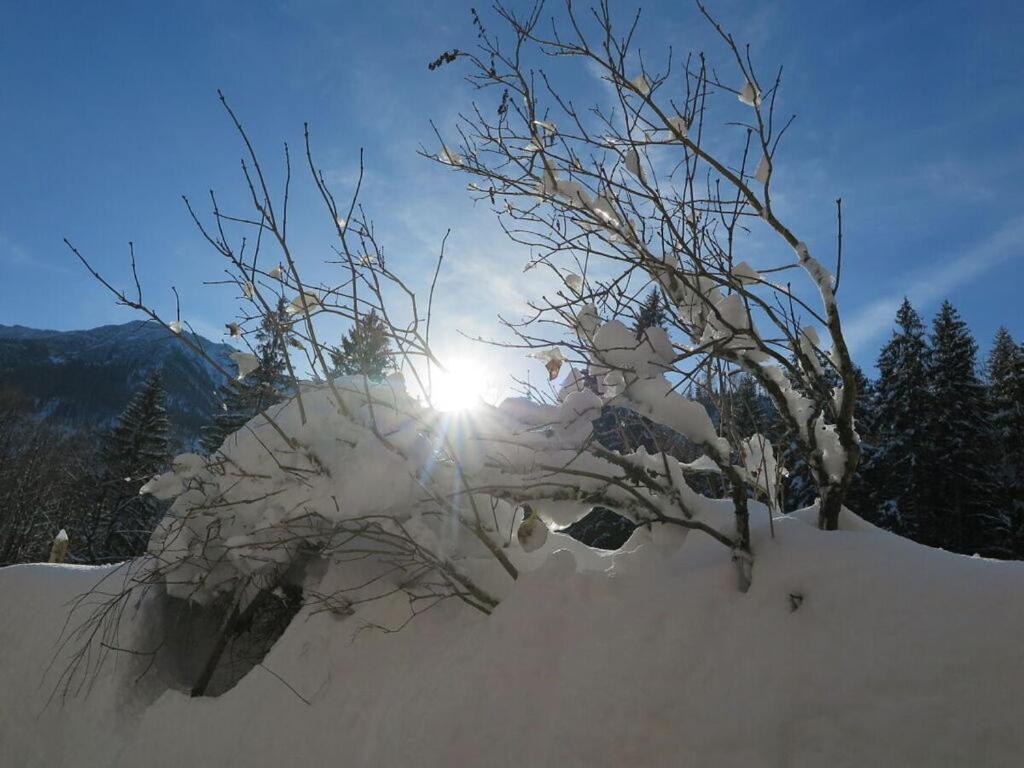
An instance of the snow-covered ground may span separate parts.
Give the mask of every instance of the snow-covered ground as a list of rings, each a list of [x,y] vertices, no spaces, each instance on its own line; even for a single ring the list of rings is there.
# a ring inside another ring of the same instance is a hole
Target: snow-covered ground
[[[265,659],[234,688],[217,698],[195,698],[169,687],[158,669],[136,682],[141,660],[123,655],[106,667],[89,694],[47,702],[66,657],[51,664],[71,600],[109,573],[109,568],[31,565],[0,569],[0,766],[462,766],[847,766],[1018,766],[1024,761],[1024,600],[1024,565],[957,556],[915,545],[848,517],[843,532],[821,532],[795,517],[775,520],[775,539],[770,538],[763,508],[756,509],[754,534],[757,558],[751,590],[738,593],[734,566],[709,536],[691,535],[680,549],[659,547],[641,530],[620,553],[603,557],[556,533],[530,559],[529,567],[490,618],[450,600],[416,619],[400,632],[356,631],[359,619],[303,608]],[[124,618],[142,638],[153,615],[129,610]]]

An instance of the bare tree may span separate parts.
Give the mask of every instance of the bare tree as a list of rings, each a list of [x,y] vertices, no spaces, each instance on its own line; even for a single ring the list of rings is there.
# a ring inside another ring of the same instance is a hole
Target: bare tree
[[[67,435],[37,419],[14,398],[0,394],[0,565],[45,560],[55,535],[64,527],[73,535],[85,531],[87,523],[85,514],[90,498],[95,459],[88,440],[80,436]],[[69,552],[71,561],[82,562],[84,553],[73,543]]]
[[[495,9],[503,33],[493,35],[474,11],[479,43],[474,51],[448,51],[431,64],[431,69],[462,59],[470,65],[469,82],[492,97],[460,116],[457,140],[443,141],[435,160],[476,178],[470,188],[480,200],[490,200],[508,237],[531,250],[529,266],[553,270],[567,288],[533,305],[534,314],[523,323],[508,323],[523,348],[567,348],[573,361],[604,377],[603,394],[642,411],[652,406],[635,392],[644,377],[618,366],[593,330],[596,312],[613,316],[636,311],[641,295],[654,285],[670,308],[671,351],[665,365],[677,389],[717,379],[720,392],[739,372],[752,376],[771,398],[811,467],[820,497],[819,526],[835,530],[844,496],[857,466],[859,452],[853,417],[856,394],[855,370],[843,334],[836,297],[841,269],[841,201],[836,201],[840,224],[834,275],[816,259],[794,230],[777,216],[772,199],[780,143],[793,119],[777,116],[782,70],[766,83],[758,76],[748,49],[741,48],[698,1],[697,6],[723,42],[732,74],[724,78],[702,53],[675,62],[671,50],[660,65],[643,55],[636,43],[639,13],[619,32],[608,1],[582,14],[568,1],[560,18],[544,18],[542,2],[522,16],[500,3]],[[731,485],[740,547],[749,552],[746,503],[751,478],[733,461],[752,447],[734,439],[729,451],[693,435]],[[567,58],[597,73],[611,91],[610,104],[582,108],[545,67]],[[789,255],[755,269],[742,258],[743,235],[757,228],[769,232]]]
[[[224,609],[221,637],[193,690],[204,691],[229,634],[259,595],[278,586],[294,564],[317,560],[350,566],[354,576],[328,591],[310,590],[304,597],[320,609],[348,615],[363,605],[400,593],[408,603],[408,619],[444,600],[456,599],[487,615],[499,602],[459,562],[491,559],[508,580],[519,575],[504,548],[502,519],[514,517],[516,509],[470,493],[450,444],[454,436],[440,415],[411,398],[403,382],[360,375],[334,377],[332,351],[316,328],[326,316],[358,326],[367,317],[386,340],[379,351],[393,358],[383,368],[402,368],[412,390],[430,400],[430,380],[440,363],[429,346],[433,293],[444,254],[442,241],[426,304],[387,264],[373,228],[358,203],[363,167],[349,202],[341,208],[314,163],[307,128],[304,160],[337,236],[335,251],[341,277],[337,285],[310,284],[303,279],[289,242],[288,217],[292,170],[290,150],[284,147],[284,189],[276,200],[247,133],[222,97],[223,104],[247,152],[241,167],[253,210],[242,214],[224,213],[212,191],[207,220],[186,197],[186,207],[200,231],[223,260],[226,278],[213,282],[236,287],[241,308],[227,330],[251,349],[235,355],[240,377],[225,369],[186,328],[175,289],[175,317],[164,317],[145,299],[133,248],[130,253],[133,290],[122,290],[96,270],[73,244],[67,245],[87,269],[118,301],[160,323],[234,383],[258,363],[250,338],[269,321],[287,323],[289,394],[279,403],[270,404],[207,458],[188,453],[174,459],[172,470],[142,488],[145,493],[176,502],[155,532],[143,564],[123,569],[124,577],[81,603],[80,620],[70,623],[64,641],[79,649],[60,678],[66,692],[86,685],[98,667],[95,656],[80,650],[98,644],[104,651],[127,649],[120,625],[128,595],[158,593]],[[399,484],[406,493],[397,504],[356,503],[341,476],[360,452],[373,455],[377,476],[348,477],[350,482],[378,488]],[[281,294],[292,297],[284,320],[275,309]],[[312,439],[317,428],[330,430],[330,445]],[[456,546],[450,540],[461,532],[470,537]]]

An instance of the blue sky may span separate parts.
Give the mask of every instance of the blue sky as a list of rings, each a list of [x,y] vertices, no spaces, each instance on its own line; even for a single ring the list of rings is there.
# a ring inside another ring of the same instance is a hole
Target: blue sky
[[[530,289],[518,273],[525,256],[504,239],[487,209],[473,206],[462,179],[415,155],[420,143],[434,146],[428,120],[447,128],[474,96],[454,66],[431,74],[424,65],[442,50],[473,44],[468,2],[350,2],[307,0],[276,2],[60,2],[4,3],[0,14],[0,323],[66,329],[130,320],[84,273],[61,243],[66,235],[120,285],[128,285],[127,241],[134,240],[148,297],[164,311],[172,306],[170,284],[182,291],[184,315],[214,339],[230,316],[229,294],[201,283],[219,276],[220,266],[188,220],[180,196],[202,200],[211,187],[230,203],[240,192],[240,147],[215,97],[221,87],[244,121],[267,165],[277,163],[282,142],[300,147],[304,120],[311,123],[318,160],[342,197],[352,180],[360,146],[367,152],[366,203],[394,264],[410,274],[431,263],[446,228],[452,227],[449,268],[443,278],[447,345],[465,355],[454,331],[489,334],[495,310],[514,313]],[[1024,285],[1024,101],[1022,97],[1024,5],[1013,2],[838,2],[711,0],[710,6],[739,39],[749,41],[762,71],[784,64],[783,108],[800,115],[784,148],[779,183],[790,223],[823,252],[831,252],[835,196],[844,197],[846,260],[840,299],[855,356],[870,368],[901,297],[907,293],[927,318],[947,296],[958,306],[985,348],[1000,323],[1024,338],[1020,293]],[[644,51],[707,49],[717,61],[727,61],[689,2],[644,2],[640,36]],[[315,263],[329,257],[329,240],[312,197],[298,197],[294,211],[299,250]],[[583,67],[568,83],[584,93],[596,86]]]

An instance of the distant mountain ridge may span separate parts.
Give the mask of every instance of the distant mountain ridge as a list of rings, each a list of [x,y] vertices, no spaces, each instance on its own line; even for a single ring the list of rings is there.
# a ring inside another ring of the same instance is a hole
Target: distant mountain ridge
[[[112,424],[152,370],[161,370],[167,392],[167,408],[173,436],[182,447],[193,446],[219,404],[218,388],[226,382],[223,374],[159,324],[149,321],[132,322],[74,331],[57,331],[0,325],[0,394],[26,403],[38,417],[71,430],[104,428]],[[235,348],[194,334],[188,334],[224,370],[234,375],[238,368],[229,356]]]

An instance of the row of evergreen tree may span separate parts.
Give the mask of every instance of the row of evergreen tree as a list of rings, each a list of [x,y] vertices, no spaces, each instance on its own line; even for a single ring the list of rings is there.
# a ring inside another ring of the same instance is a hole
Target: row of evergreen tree
[[[858,370],[859,395],[856,418],[863,458],[846,504],[874,524],[926,544],[968,554],[1024,559],[1024,350],[1003,327],[997,332],[983,371],[979,370],[977,343],[954,307],[945,301],[933,320],[930,334],[907,299],[896,313],[894,333],[877,358],[878,379],[874,382]],[[733,430],[739,438],[759,433],[769,436],[789,474],[783,484],[783,508],[790,511],[811,505],[816,497],[809,469],[771,403],[749,375],[718,382],[710,381],[690,388],[690,396],[703,401],[722,430]],[[606,407],[595,424],[595,439],[607,448],[627,452],[643,446],[650,451],[666,451],[685,461],[695,458],[695,451],[682,437],[622,408]],[[598,509],[566,531],[589,544],[614,549],[627,539],[633,526],[610,511]],[[637,310],[634,325],[638,340],[647,327],[662,325],[664,315],[657,292],[650,293]],[[700,492],[716,496],[724,492],[709,479]]]
[[[878,357],[879,378],[867,392],[859,429],[866,448],[857,498],[851,499],[865,516],[883,526],[921,542],[959,552],[1000,557],[1024,557],[1024,350],[1003,327],[997,331],[982,374],[978,360],[978,347],[968,327],[950,302],[944,302],[933,320],[930,334],[907,299],[897,311],[895,331]]]
[[[897,312],[895,331],[878,356],[876,382],[861,375],[857,420],[863,451],[861,465],[847,504],[868,520],[919,542],[969,554],[1024,558],[1024,350],[1005,329],[998,330],[982,374],[979,370],[977,344],[955,308],[946,301],[937,312],[929,334],[918,314],[906,299]],[[76,559],[93,563],[139,555],[165,509],[159,502],[138,492],[144,481],[168,467],[171,448],[164,391],[159,372],[150,376],[110,431],[102,436],[95,460],[88,464],[87,478],[73,484],[78,512],[71,523]],[[291,325],[282,300],[254,336],[258,366],[243,379],[222,387],[222,407],[200,437],[203,449],[211,453],[254,416],[287,397],[292,385],[286,359]],[[783,503],[788,510],[813,504],[813,486],[806,466],[770,403],[749,377],[741,377],[722,391],[696,389],[693,396],[705,399],[723,429],[733,429],[742,437],[758,432],[769,435],[789,470]],[[361,374],[380,379],[395,366],[384,323],[372,312],[359,320],[331,353],[334,375]],[[607,407],[595,424],[595,438],[611,450],[631,451],[642,445],[651,450],[667,450],[685,461],[695,457],[683,438],[622,409]],[[629,535],[632,525],[600,509],[568,532],[594,545],[615,548]],[[39,527],[23,520],[0,532],[0,547],[19,560],[48,543],[22,541]],[[650,294],[637,312],[634,326],[639,340],[647,328],[663,324],[664,314],[657,293]],[[722,490],[710,487],[699,490],[714,495]]]
[[[861,464],[847,499],[849,507],[876,525],[923,543],[956,552],[1006,558],[1024,558],[1024,350],[1004,327],[998,330],[984,365],[979,364],[977,342],[951,302],[943,302],[928,329],[909,301],[904,299],[896,314],[894,332],[877,357],[878,380],[871,381],[859,371],[859,395],[856,418],[862,449]],[[785,483],[785,508],[796,509],[815,502],[809,472],[774,412],[748,377],[736,385],[732,417],[740,434],[764,431],[778,447],[790,474]]]
[[[907,299],[897,311],[895,331],[877,358],[878,380],[872,381],[859,372],[858,426],[864,454],[847,505],[876,524],[924,543],[958,552],[1000,557],[1024,557],[1024,351],[1003,327],[996,335],[983,376],[979,372],[977,343],[954,307],[946,301],[935,316],[930,334]],[[203,447],[211,452],[254,415],[286,396],[289,387],[286,367],[289,321],[282,301],[257,334],[258,367],[241,384],[224,387],[224,408],[203,435]],[[734,429],[742,436],[763,432],[775,443],[790,474],[785,483],[784,507],[794,509],[814,503],[814,489],[806,465],[787,436],[784,424],[750,377],[740,377],[731,392],[695,390],[694,396],[705,400],[724,428]],[[387,333],[379,317],[371,313],[356,323],[331,354],[335,375],[361,374],[380,379],[394,366]],[[695,457],[681,438],[621,409],[607,408],[595,425],[595,438],[609,448],[626,451],[645,445],[650,450],[669,450],[687,461]],[[639,340],[647,328],[663,324],[665,308],[653,290],[639,306],[633,325]],[[628,527],[612,519],[613,541],[628,534]],[[699,489],[712,495],[722,490],[710,487]],[[596,535],[607,533],[601,523]]]

